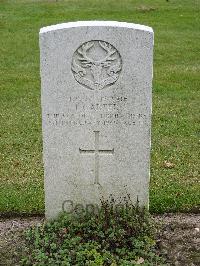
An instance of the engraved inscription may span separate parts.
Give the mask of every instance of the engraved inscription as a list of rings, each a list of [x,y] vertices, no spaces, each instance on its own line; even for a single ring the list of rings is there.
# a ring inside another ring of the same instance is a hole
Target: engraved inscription
[[[95,149],[93,150],[87,150],[79,148],[80,153],[83,154],[94,154],[95,156],[95,168],[94,166],[95,172],[94,170],[95,174],[94,184],[96,184],[100,185],[99,180],[99,155],[101,154],[105,154],[110,155],[114,154],[114,148],[111,150],[108,149],[106,150],[99,149],[99,131],[94,131],[95,135]]]
[[[128,108],[126,107],[131,104],[129,104],[129,100],[128,96],[124,95],[125,96],[101,96],[95,99],[91,97],[84,96],[84,97],[75,96],[71,96],[65,99],[66,105],[67,106],[63,112],[55,112],[57,111],[46,113],[46,124],[50,126],[64,127],[95,126],[101,126],[106,127],[115,125],[122,126],[138,126],[146,124],[148,120],[148,114],[142,110],[136,113]]]
[[[101,90],[108,87],[116,82],[118,78],[122,68],[122,62],[121,57],[119,53],[116,48],[107,42],[94,40],[95,41],[90,41],[83,44],[76,50],[73,56],[72,61],[72,66],[71,68],[76,81],[85,87],[91,90]]]
[[[119,125],[129,126],[133,125],[133,126],[137,125],[139,126],[145,124],[147,120],[147,115],[138,113],[139,114],[130,113],[128,112],[123,114],[119,113],[99,113],[95,119],[92,115],[83,112],[83,113],[70,114],[66,113],[48,113],[47,116],[47,121],[48,125],[53,126],[65,127],[66,126],[83,126],[90,125],[95,126],[102,125],[100,126]]]

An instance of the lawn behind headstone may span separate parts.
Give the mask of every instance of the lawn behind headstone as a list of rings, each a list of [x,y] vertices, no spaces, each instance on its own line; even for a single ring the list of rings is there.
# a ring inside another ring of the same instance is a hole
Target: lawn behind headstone
[[[64,22],[82,20],[112,20],[132,22],[151,26],[155,33],[153,101],[153,116],[152,139],[151,168],[150,207],[151,212],[188,211],[196,211],[200,196],[199,181],[199,115],[200,111],[199,104],[200,97],[199,82],[200,61],[198,56],[200,39],[200,1],[172,0],[168,2],[163,0],[149,1],[133,1],[129,0],[119,1],[100,1],[94,0],[86,1],[19,1],[2,1],[0,5],[1,23],[1,35],[0,44],[1,50],[0,115],[1,119],[0,128],[0,213],[44,213],[44,207],[41,121],[40,94],[39,57],[38,32],[41,27]]]

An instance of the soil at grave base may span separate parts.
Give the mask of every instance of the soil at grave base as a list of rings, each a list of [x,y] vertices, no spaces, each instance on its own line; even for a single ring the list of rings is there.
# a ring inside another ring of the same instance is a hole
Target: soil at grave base
[[[157,241],[158,241],[158,245],[162,253],[165,253],[168,259],[169,265],[180,266],[200,266],[200,234],[199,230],[200,226],[200,214],[166,214],[164,215],[154,216],[154,219],[161,224],[160,231],[159,230]],[[23,238],[21,237],[24,230],[31,226],[35,225],[40,224],[45,220],[41,217],[30,217],[28,218],[0,219],[0,265],[4,266],[11,265],[19,265],[16,260],[17,256],[16,257],[17,247],[25,245]]]

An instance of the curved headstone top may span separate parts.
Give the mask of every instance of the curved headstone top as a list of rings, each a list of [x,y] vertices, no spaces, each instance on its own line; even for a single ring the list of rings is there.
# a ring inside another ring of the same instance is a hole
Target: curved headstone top
[[[138,24],[124,22],[112,21],[79,21],[75,22],[71,22],[58,24],[45,27],[41,28],[40,30],[40,34],[52,31],[64,29],[79,27],[91,27],[95,26],[108,27],[114,27],[127,28],[144,31],[153,32],[153,30],[151,27]]]
[[[97,209],[102,199],[106,200],[112,195],[117,202],[128,195],[133,203],[139,200],[140,205],[148,205],[149,185],[151,115],[151,98],[153,66],[153,30],[149,27],[125,22],[103,21],[81,21],[61,24],[45,27],[40,30],[40,62],[42,109],[43,149],[45,180],[45,205],[47,218],[54,218],[62,211],[72,212],[78,206],[85,207],[89,205]]]

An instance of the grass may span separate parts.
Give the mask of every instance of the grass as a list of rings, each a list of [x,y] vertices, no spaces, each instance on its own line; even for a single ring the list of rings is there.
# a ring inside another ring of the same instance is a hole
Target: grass
[[[44,213],[44,207],[41,122],[38,32],[41,27],[68,21],[87,20],[114,20],[138,23],[151,26],[155,32],[153,101],[152,149],[151,162],[150,211],[157,213],[180,211],[195,211],[200,203],[199,168],[200,161],[199,149],[200,139],[199,118],[200,84],[199,80],[200,60],[199,54],[200,32],[200,0],[172,0],[168,2],[164,0],[134,0],[125,0],[121,1],[111,0],[86,0],[56,1],[0,0],[0,24],[1,28],[0,49],[1,66],[0,71],[0,174],[0,212],[9,213]]]

